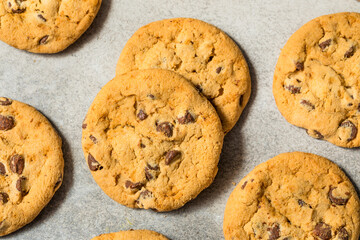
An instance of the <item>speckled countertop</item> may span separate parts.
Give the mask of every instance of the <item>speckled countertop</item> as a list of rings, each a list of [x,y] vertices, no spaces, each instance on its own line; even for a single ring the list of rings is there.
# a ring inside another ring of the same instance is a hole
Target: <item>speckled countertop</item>
[[[328,158],[341,166],[356,185],[360,188],[360,149],[344,149],[323,141],[319,141],[307,136],[304,130],[295,127],[286,122],[277,109],[272,94],[272,79],[275,66],[280,50],[292,33],[305,23],[318,16],[331,13],[346,11],[360,11],[360,3],[355,0],[269,0],[219,0],[175,1],[149,0],[145,1],[104,0],[98,16],[88,30],[76,43],[60,54],[50,55],[33,54],[18,50],[0,42],[0,96],[6,96],[29,104],[35,107],[48,117],[60,133],[64,142],[65,168],[65,178],[62,186],[49,204],[34,221],[22,229],[2,239],[77,239],[84,240],[103,233],[129,229],[150,229],[163,233],[173,240],[182,239],[223,239],[222,229],[223,213],[227,199],[237,182],[258,164],[280,153],[297,150],[318,154]],[[226,137],[219,165],[219,172],[213,184],[196,198],[177,211],[166,213],[130,209],[118,204],[112,200],[97,186],[90,173],[84,159],[81,147],[81,124],[87,110],[100,88],[114,77],[116,63],[122,49],[128,38],[140,27],[152,21],[173,17],[191,17],[200,19],[215,25],[227,33],[239,44],[249,63],[252,79],[252,96],[248,105],[236,126]]]

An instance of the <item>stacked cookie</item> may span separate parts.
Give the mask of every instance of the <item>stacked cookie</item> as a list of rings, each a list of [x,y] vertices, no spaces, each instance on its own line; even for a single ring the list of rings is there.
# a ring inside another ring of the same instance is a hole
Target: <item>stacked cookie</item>
[[[117,76],[103,87],[94,100],[83,123],[83,150],[90,170],[95,180],[108,196],[127,207],[151,209],[159,211],[168,211],[180,208],[212,183],[218,170],[217,166],[222,148],[224,133],[230,131],[238,119],[250,96],[250,80],[248,68],[239,48],[225,33],[213,26],[201,21],[193,19],[178,18],[155,22],[141,28],[131,37],[121,54],[117,68]]]

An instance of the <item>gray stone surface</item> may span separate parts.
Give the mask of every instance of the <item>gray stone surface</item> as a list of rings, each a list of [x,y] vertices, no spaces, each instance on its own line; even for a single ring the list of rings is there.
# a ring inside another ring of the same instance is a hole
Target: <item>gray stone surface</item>
[[[102,233],[128,229],[151,229],[165,234],[172,239],[223,239],[222,229],[223,213],[227,199],[234,188],[233,182],[237,183],[255,166],[280,153],[297,150],[318,154],[328,158],[339,164],[352,179],[355,184],[360,188],[360,159],[359,149],[344,149],[323,141],[312,139],[302,130],[287,123],[276,108],[272,93],[272,80],[274,68],[281,48],[293,32],[309,20],[321,15],[345,11],[360,11],[360,3],[354,0],[237,0],[223,0],[217,1],[201,0],[168,1],[152,0],[143,1],[137,0],[105,0],[92,26],[76,43],[60,54],[52,55],[37,55],[18,50],[0,42],[0,94],[29,104],[35,107],[48,117],[63,137],[66,166],[64,183],[51,202],[32,223],[17,232],[1,239],[88,239]],[[135,210],[119,205],[104,194],[94,181],[86,165],[81,148],[81,124],[87,110],[96,94],[114,75],[116,62],[123,47],[127,40],[139,27],[153,21],[173,17],[193,17],[212,23],[227,32],[241,47],[250,65],[252,78],[252,97],[244,113],[236,126],[226,137],[218,173],[214,183],[194,200],[179,210],[167,213],[156,213],[151,211]]]

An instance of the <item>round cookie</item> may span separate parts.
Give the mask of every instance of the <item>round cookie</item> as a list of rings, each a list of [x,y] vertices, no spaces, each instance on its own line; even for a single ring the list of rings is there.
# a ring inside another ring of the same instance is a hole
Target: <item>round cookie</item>
[[[93,238],[92,240],[142,240],[169,240],[166,237],[156,232],[148,230],[131,230],[127,231],[122,231],[114,233],[104,234],[101,235]]]
[[[225,239],[267,239],[274,240],[317,239],[328,240],[332,239],[341,240],[359,240],[360,207],[358,196],[351,182],[337,165],[322,157],[313,154],[298,152],[281,154],[259,165],[244,178],[240,182],[231,194],[226,206],[223,226]]]
[[[160,68],[174,71],[180,74],[193,83],[199,91],[203,93],[216,109],[222,122],[225,133],[231,130],[239,118],[250,97],[251,85],[249,70],[241,51],[234,41],[222,31],[214,26],[199,20],[187,18],[176,18],[154,22],[140,28],[129,40],[125,46],[120,56],[116,70],[118,74],[140,69]]]
[[[90,25],[95,17],[101,5],[101,0],[69,0],[65,1],[51,0],[44,1],[38,0],[1,0],[0,5],[0,40],[1,40],[14,47],[36,53],[56,53],[65,49],[79,38],[86,30]]]
[[[223,142],[223,133],[220,120],[215,110],[205,97],[201,96],[189,82],[179,75],[167,70],[155,69],[151,70],[140,70],[117,76],[103,87],[96,97],[89,110],[83,125],[82,141],[84,154],[94,179],[107,195],[116,201],[129,207],[151,209],[159,211],[169,211],[179,208],[189,201],[197,196],[200,192],[211,184],[218,170],[217,166]]]
[[[292,35],[282,50],[275,71],[273,85],[273,92],[278,108],[287,121],[296,126],[307,129],[308,134],[315,138],[326,140],[338,146],[351,148],[360,146],[360,82],[359,77],[360,67],[359,63],[360,57],[360,13],[339,13],[319,17],[304,25]]]
[[[60,138],[48,120],[40,113],[32,107],[23,103],[6,98],[1,97],[0,100],[0,237],[15,231],[32,221],[49,202],[62,183],[64,163],[62,151],[61,147],[62,143]]]

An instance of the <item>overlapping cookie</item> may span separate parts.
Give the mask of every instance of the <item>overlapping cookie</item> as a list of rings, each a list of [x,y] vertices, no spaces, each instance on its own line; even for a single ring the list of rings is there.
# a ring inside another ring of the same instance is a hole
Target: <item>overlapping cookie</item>
[[[167,211],[179,208],[189,201],[197,196],[200,192],[211,184],[218,170],[218,163],[223,141],[223,133],[220,120],[214,108],[206,98],[199,94],[192,84],[179,75],[171,71],[157,69],[133,71],[116,77],[102,88],[96,97],[89,110],[83,125],[83,131],[82,142],[84,154],[94,179],[107,195],[116,201],[129,207],[136,208],[154,209],[158,211]]]
[[[234,41],[221,30],[209,24],[199,20],[187,18],[176,18],[163,20],[151,23],[139,29],[129,40],[126,44],[120,56],[116,70],[118,74],[140,69],[160,68],[174,71],[180,74],[193,83],[199,91],[211,101],[220,117],[223,127],[225,133],[231,130],[239,118],[250,96],[251,88],[251,82],[248,67],[241,51]]]
[[[273,86],[273,92],[278,108],[287,121],[297,126],[307,129],[308,134],[314,138],[326,140],[338,146],[351,148],[360,146],[360,86],[359,77],[360,67],[359,63],[360,59],[360,13],[339,13],[319,17],[306,24],[292,35],[282,50],[275,70]]]
[[[0,236],[6,235],[22,227],[30,222],[35,218],[51,199],[62,183],[64,162],[61,147],[62,143],[60,138],[47,119],[34,108],[23,103],[6,98],[0,98]]]
[[[95,17],[101,5],[101,0],[69,0],[65,1],[51,0],[44,1],[38,0],[2,0],[0,3],[0,17],[1,21],[0,28],[0,40],[1,40],[14,47],[36,53],[56,53],[62,51],[78,39],[86,30],[90,25]]]
[[[359,240],[360,205],[358,196],[351,182],[337,165],[326,159],[317,155],[299,152],[281,154],[259,165],[242,180],[231,194],[225,209],[224,230],[225,239],[237,240],[250,239],[268,239],[273,240],[277,239],[288,240],[296,239],[347,240]]]
[[[122,231],[114,233],[104,234],[101,235],[93,238],[92,240],[142,240],[169,240],[166,237],[156,232],[148,230],[131,230],[127,231]]]

